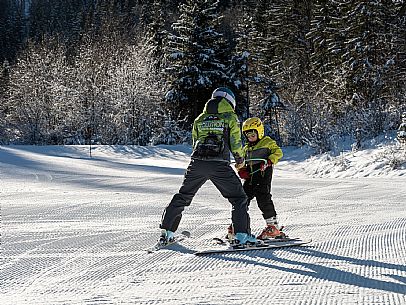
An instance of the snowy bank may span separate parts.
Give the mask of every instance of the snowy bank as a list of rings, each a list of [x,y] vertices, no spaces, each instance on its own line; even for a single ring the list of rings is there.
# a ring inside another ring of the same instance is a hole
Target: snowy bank
[[[315,155],[313,151],[307,147],[302,148],[290,147],[284,149],[286,161],[280,164],[295,170],[293,167],[311,177],[347,178],[372,177],[379,177],[383,176],[390,177],[398,177],[402,176],[406,177],[406,146],[401,146],[395,139],[395,134],[380,136],[371,140],[366,141],[361,144],[361,148],[357,150],[353,149],[351,141],[344,141],[337,143],[335,151],[329,152],[323,154]]]
[[[327,178],[392,177],[406,177],[406,147],[400,145],[395,139],[395,135],[390,136],[382,136],[363,142],[360,150],[352,150],[352,141],[344,140],[336,144],[335,151],[322,154],[315,154],[314,150],[307,146],[301,147],[283,147],[284,156],[277,166],[275,175],[280,176],[298,175],[319,178]],[[111,163],[112,168],[115,163],[118,168],[125,166],[135,166],[146,171],[153,169],[166,170],[173,174],[182,174],[190,159],[191,147],[182,145],[134,146],[114,146],[102,145],[89,147],[85,145],[69,146],[0,146],[1,162],[26,167],[32,165],[26,164],[34,154],[37,161],[43,159],[45,168],[50,159],[65,157],[69,159],[60,159],[59,162],[77,160],[69,165],[73,171],[82,169],[84,164],[89,165],[88,160],[97,161],[104,160]]]

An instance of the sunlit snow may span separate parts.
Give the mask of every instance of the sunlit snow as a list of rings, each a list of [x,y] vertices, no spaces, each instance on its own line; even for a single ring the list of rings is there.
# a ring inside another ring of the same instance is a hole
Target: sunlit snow
[[[95,146],[90,159],[88,146],[0,146],[1,259],[0,276],[2,304],[270,304],[406,304],[406,171],[404,163],[396,169],[381,156],[391,150],[401,160],[405,150],[391,142],[381,147],[376,145],[357,152],[348,151],[310,158],[311,150],[303,148],[284,148],[285,158],[276,166],[273,184],[273,196],[280,220],[291,237],[312,238],[310,246],[198,257],[193,252],[213,247],[211,238],[224,236],[230,220],[230,205],[209,182],[204,185],[185,212],[179,229],[191,231],[192,237],[178,244],[149,255],[144,249],[153,245],[159,233],[158,228],[162,211],[181,184],[183,174],[189,160],[190,148],[185,146],[138,147],[134,146]],[[252,230],[257,233],[265,224],[254,200],[250,208]]]

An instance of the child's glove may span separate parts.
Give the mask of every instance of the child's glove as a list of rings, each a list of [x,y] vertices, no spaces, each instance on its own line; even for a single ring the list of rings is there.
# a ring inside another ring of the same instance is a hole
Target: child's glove
[[[238,172],[238,174],[240,178],[245,179],[245,180],[250,178],[250,175],[248,170],[247,167],[242,167]]]
[[[261,171],[265,171],[266,169],[267,168],[271,166],[272,166],[272,161],[268,159],[266,163],[264,162],[265,163],[261,163],[260,168]]]
[[[240,158],[235,158],[236,164],[235,162],[235,167],[238,171],[239,170],[244,167],[245,163],[245,159],[242,157],[238,157]]]

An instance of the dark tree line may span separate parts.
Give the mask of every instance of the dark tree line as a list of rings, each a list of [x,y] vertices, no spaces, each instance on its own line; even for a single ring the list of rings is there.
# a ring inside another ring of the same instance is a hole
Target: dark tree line
[[[228,86],[236,93],[238,102],[237,111],[242,120],[253,115],[264,118],[272,135],[278,129],[283,144],[309,144],[323,150],[329,150],[338,136],[370,137],[399,126],[401,112],[406,110],[405,100],[406,66],[406,3],[395,0],[346,0],[260,0],[256,1],[180,0],[175,1],[97,0],[31,0],[23,1],[1,0],[0,5],[0,60],[2,64],[0,79],[0,142],[5,143],[56,144],[85,143],[120,144],[181,143],[190,140],[190,124],[203,107],[212,90],[219,86]],[[278,103],[271,102],[275,96],[280,98]]]

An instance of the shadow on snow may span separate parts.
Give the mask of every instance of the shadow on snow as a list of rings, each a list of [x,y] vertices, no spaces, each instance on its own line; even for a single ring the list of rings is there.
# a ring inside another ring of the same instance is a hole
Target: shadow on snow
[[[9,149],[5,150],[0,148],[0,171],[8,174],[17,179],[25,179],[32,176],[60,176],[64,177],[62,181],[55,182],[66,183],[79,186],[81,188],[111,189],[113,191],[146,192],[156,191],[156,185],[150,187],[137,185],[120,185],[119,178],[127,178],[123,176],[120,177],[100,174],[84,173],[79,173],[73,168],[65,167],[58,170],[58,165],[51,165],[45,162],[37,161],[24,157],[18,154],[18,150]],[[151,165],[142,165],[130,164],[111,160],[95,158],[80,158],[76,156],[66,156],[58,155],[58,157],[77,159],[89,162],[89,164],[96,163],[95,165],[100,168],[119,170],[147,172],[149,174],[153,173],[171,175],[184,175],[186,167],[182,168],[166,167]],[[16,168],[8,168],[8,164]],[[49,156],[53,154],[40,153]],[[18,172],[19,169],[23,171],[23,174]],[[116,184],[111,184],[111,181],[118,183]],[[138,176],[142,179],[142,173]],[[165,176],[161,179],[167,179]],[[6,166],[2,168],[4,163]],[[23,150],[28,152],[28,149]],[[67,178],[65,176],[72,176]]]
[[[383,280],[374,279],[351,272],[339,270],[335,268],[321,265],[324,263],[311,263],[304,261],[299,261],[278,257],[274,251],[266,250],[261,250],[248,253],[237,253],[248,258],[239,258],[231,257],[230,255],[220,254],[210,255],[211,258],[220,259],[228,261],[242,262],[247,264],[251,264],[287,272],[295,273],[300,275],[338,283],[346,284],[359,287],[380,290],[402,294],[406,293],[406,284],[387,282]],[[365,259],[359,259],[332,254],[315,250],[310,246],[304,246],[295,249],[291,248],[283,251],[310,257],[319,257],[324,259],[328,259],[336,261],[340,261],[366,267],[373,267],[389,269],[405,272],[406,266],[388,263]],[[396,275],[387,275],[401,282],[406,283],[406,278]],[[247,257],[269,259],[270,263],[260,262],[250,259]],[[291,265],[291,267],[276,266],[274,262]]]

